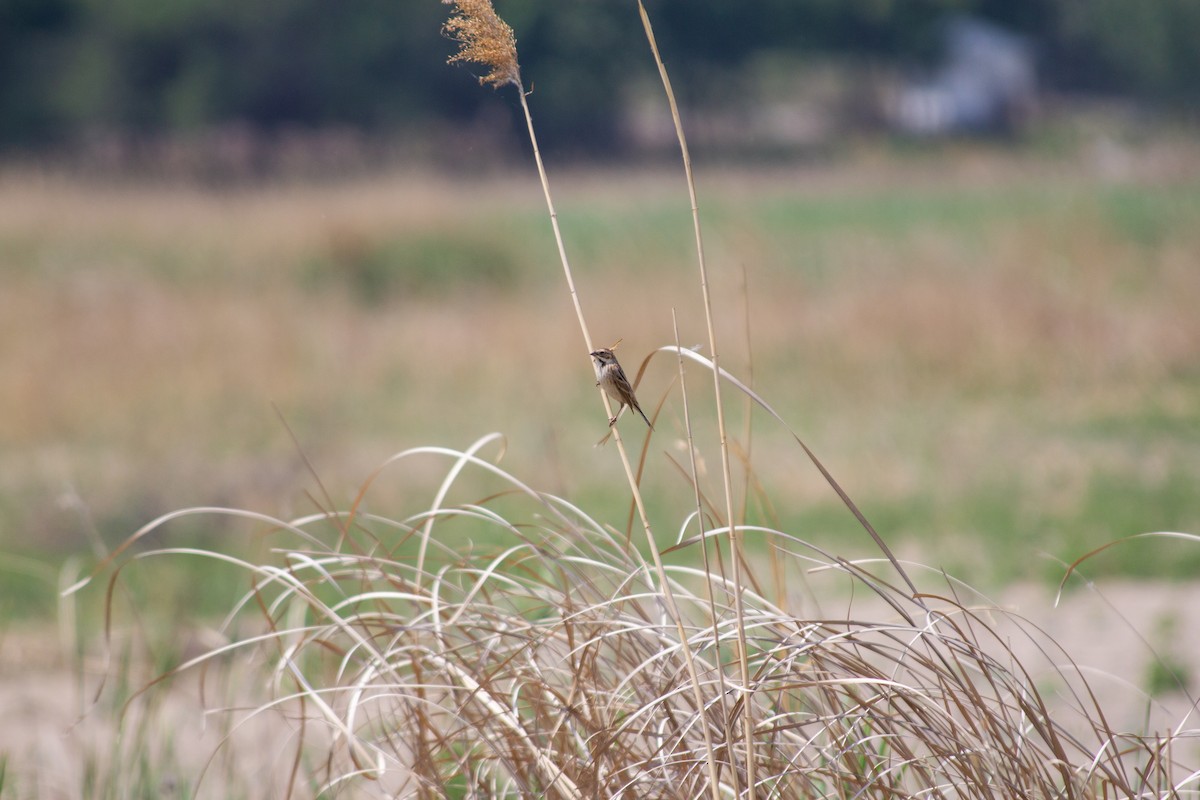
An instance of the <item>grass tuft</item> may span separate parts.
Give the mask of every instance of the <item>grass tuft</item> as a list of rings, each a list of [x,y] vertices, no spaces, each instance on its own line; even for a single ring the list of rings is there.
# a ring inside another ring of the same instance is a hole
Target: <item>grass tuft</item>
[[[734,621],[735,584],[691,563],[655,568],[624,543],[624,534],[559,497],[541,493],[472,451],[424,448],[397,455],[365,486],[360,502],[409,460],[443,460],[452,466],[436,497],[397,519],[352,509],[274,523],[273,556],[258,563],[237,561],[214,551],[171,549],[142,552],[137,558],[216,558],[244,571],[249,587],[219,629],[222,645],[190,656],[165,674],[176,681],[196,672],[203,697],[221,697],[234,666],[258,700],[209,709],[208,715],[230,732],[270,719],[274,760],[264,772],[295,793],[303,775],[316,795],[499,797],[696,797],[748,785],[743,720],[751,729],[756,795],[788,798],[903,797],[1180,797],[1200,795],[1197,773],[1184,754],[1194,750],[1196,732],[1177,728],[1137,734],[1108,719],[1083,671],[1042,631],[933,570],[909,565],[927,578],[916,596],[895,582],[885,559],[849,562],[776,529],[748,528],[744,535],[770,539],[790,586],[768,592],[748,563],[741,598],[745,639]],[[504,494],[471,498],[470,483],[502,480]],[[462,546],[464,528],[490,546]],[[744,654],[752,681],[743,684],[738,653]]]

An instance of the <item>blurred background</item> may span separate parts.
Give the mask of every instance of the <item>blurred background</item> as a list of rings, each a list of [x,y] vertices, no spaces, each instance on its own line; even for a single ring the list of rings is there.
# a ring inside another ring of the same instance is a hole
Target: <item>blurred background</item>
[[[496,151],[512,156],[525,141],[505,95],[478,91],[461,71],[444,68],[451,44],[437,35],[448,8],[440,3],[367,0],[342,6],[318,0],[282,0],[251,8],[232,2],[155,3],[148,0],[5,0],[0,18],[0,142],[8,154],[106,171],[164,171],[215,180],[269,175],[375,169],[382,161],[495,165]],[[732,158],[827,153],[847,136],[875,133],[1028,135],[1040,115],[1085,108],[1152,121],[1173,111],[1193,115],[1198,98],[1200,12],[1190,0],[1131,4],[1115,0],[853,0],[849,2],[768,0],[748,6],[664,0],[651,8],[698,146]],[[541,141],[546,150],[589,162],[674,147],[660,108],[657,79],[642,40],[639,21],[624,3],[512,1],[499,9],[517,32],[523,69],[536,94]]]
[[[58,566],[69,555],[89,565],[148,520],[182,506],[228,504],[285,516],[348,503],[374,466],[395,451],[422,443],[461,447],[493,429],[510,436],[506,465],[535,485],[585,503],[625,506],[614,454],[591,447],[604,431],[513,94],[480,87],[469,69],[445,65],[454,45],[439,34],[449,7],[437,2],[1,0],[0,5],[0,358],[0,549],[11,555],[0,602],[17,614],[51,614]],[[1190,0],[823,0],[704,4],[664,0],[648,4],[696,156],[727,359],[784,412],[898,549],[984,581],[1052,580],[1089,548],[1142,530],[1200,528],[1200,314],[1200,177],[1195,114],[1200,86],[1200,6]],[[671,122],[634,7],[618,2],[507,0],[498,9],[516,31],[523,70],[593,336],[620,349],[630,372],[651,349],[672,342],[670,309],[679,311],[685,345],[705,341],[687,204]],[[852,554],[872,552],[860,530],[774,428],[742,439],[763,461],[764,497],[746,492],[751,514]],[[691,493],[662,453],[679,459],[680,409],[672,396],[650,446],[660,525],[672,530]],[[1118,575],[1192,577],[1200,548],[1158,541],[1097,560],[1097,570]],[[442,476],[439,463],[426,474],[395,475],[372,491],[378,511],[404,516]],[[226,520],[183,520],[172,539],[261,547],[270,535]],[[660,357],[648,368],[642,404],[654,407],[669,391],[675,368]],[[157,583],[187,604],[216,584],[207,574]]]

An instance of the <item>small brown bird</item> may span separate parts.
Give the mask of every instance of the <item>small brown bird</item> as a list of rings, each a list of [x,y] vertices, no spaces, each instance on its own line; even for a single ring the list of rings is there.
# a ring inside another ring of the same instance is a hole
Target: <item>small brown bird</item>
[[[599,349],[590,353],[594,363],[598,386],[602,387],[611,398],[618,403],[618,409],[609,422],[609,427],[613,426],[625,406],[629,406],[638,412],[652,429],[654,428],[638,404],[632,386],[611,349]]]

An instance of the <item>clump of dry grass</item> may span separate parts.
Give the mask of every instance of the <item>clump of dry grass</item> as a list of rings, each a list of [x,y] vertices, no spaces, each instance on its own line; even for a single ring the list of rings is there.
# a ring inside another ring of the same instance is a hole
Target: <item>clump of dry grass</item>
[[[289,796],[315,795],[490,797],[699,797],[709,794],[791,798],[900,797],[1200,797],[1194,732],[1179,728],[1140,734],[1111,725],[1081,670],[1036,628],[939,575],[917,596],[899,587],[885,561],[850,563],[781,531],[747,527],[745,535],[772,539],[790,590],[763,583],[748,565],[742,597],[745,639],[735,624],[733,583],[691,564],[653,568],[609,526],[561,498],[538,492],[481,455],[494,436],[465,451],[421,447],[398,454],[373,477],[359,501],[410,461],[448,463],[444,486],[400,520],[350,509],[285,521],[229,510],[198,509],[158,520],[138,533],[139,538],[185,514],[233,513],[273,525],[274,558],[264,563],[239,562],[218,552],[162,549],[137,556],[216,557],[244,569],[252,585],[221,626],[228,643],[173,668],[170,675],[233,664],[258,666],[261,697],[252,707],[211,709],[229,731],[273,715],[290,730],[272,765]],[[472,497],[468,484],[483,475],[504,487],[487,497]],[[746,652],[752,681],[742,683],[732,652]],[[1032,643],[1046,658],[1020,661],[1015,651]],[[751,757],[739,732],[745,720],[754,734]],[[755,759],[754,792],[749,792],[747,758]],[[695,670],[700,701],[689,687],[688,669]],[[668,610],[668,590],[683,627]]]

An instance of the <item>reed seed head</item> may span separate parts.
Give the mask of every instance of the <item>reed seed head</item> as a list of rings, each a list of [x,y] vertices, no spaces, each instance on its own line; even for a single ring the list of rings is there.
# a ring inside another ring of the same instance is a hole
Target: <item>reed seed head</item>
[[[481,84],[490,84],[497,88],[509,83],[521,88],[515,38],[512,28],[499,17],[493,7],[491,0],[443,0],[444,4],[454,6],[454,12],[443,28],[443,34],[460,44],[460,51],[448,59],[448,63],[471,62],[482,64],[490,68],[490,72],[479,78]]]

